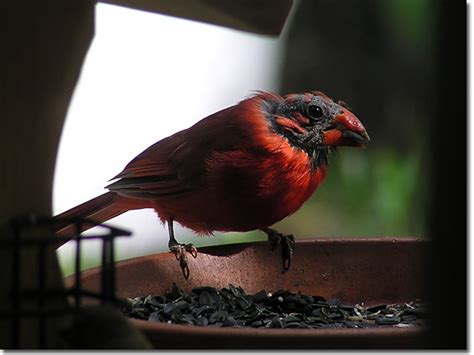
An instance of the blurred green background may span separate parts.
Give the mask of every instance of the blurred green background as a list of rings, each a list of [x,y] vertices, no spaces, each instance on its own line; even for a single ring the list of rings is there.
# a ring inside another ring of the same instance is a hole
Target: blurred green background
[[[435,34],[436,3],[428,0],[347,0],[343,1],[323,0],[305,0],[295,2],[290,18],[280,39],[283,43],[279,94],[320,90],[335,98],[343,100],[364,124],[372,140],[366,149],[340,148],[330,159],[328,174],[326,180],[313,196],[298,212],[275,225],[280,232],[293,233],[299,238],[316,237],[379,237],[408,236],[425,237],[426,192],[429,188],[427,138],[423,128],[430,124],[432,112],[436,39]],[[180,230],[179,241],[200,246],[266,240],[265,235],[260,232],[216,234],[214,238],[197,238],[191,230]],[[90,252],[82,262],[83,269],[98,265],[99,255],[98,251],[96,256]],[[61,263],[65,274],[72,273],[72,258],[63,258]],[[129,258],[127,251],[117,248],[117,259]]]

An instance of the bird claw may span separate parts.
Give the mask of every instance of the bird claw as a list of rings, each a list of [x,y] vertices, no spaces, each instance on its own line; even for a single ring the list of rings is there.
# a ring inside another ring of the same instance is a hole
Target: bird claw
[[[186,280],[188,279],[190,274],[189,270],[188,263],[187,253],[190,253],[195,259],[197,256],[197,249],[191,244],[175,244],[169,245],[170,250],[175,256],[177,261],[178,261],[184,276]]]
[[[284,271],[288,271],[290,267],[294,250],[295,242],[295,237],[292,233],[287,235],[280,233],[273,229],[268,228],[265,232],[267,233],[268,239],[272,244],[272,252],[280,245],[283,267]]]
[[[197,250],[194,246],[193,244],[189,244],[185,245],[185,247],[186,251],[192,255],[194,257],[192,258],[197,258]]]

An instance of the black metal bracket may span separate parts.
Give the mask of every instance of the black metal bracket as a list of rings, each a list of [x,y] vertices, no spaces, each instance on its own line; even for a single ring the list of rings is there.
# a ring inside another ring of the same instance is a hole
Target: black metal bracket
[[[0,318],[8,318],[11,322],[11,349],[18,349],[20,345],[20,333],[21,319],[25,317],[38,317],[38,340],[40,349],[46,348],[46,321],[48,317],[55,317],[75,313],[80,310],[83,304],[83,297],[99,299],[101,303],[121,304],[122,300],[116,297],[115,290],[115,273],[114,240],[117,237],[131,236],[131,232],[87,219],[75,218],[59,220],[51,217],[40,217],[33,215],[28,215],[12,219],[10,225],[13,232],[12,238],[0,239],[0,248],[12,248],[12,262],[11,305],[10,309],[0,312]],[[61,236],[54,236],[54,226],[60,223],[66,223],[74,225],[76,233],[72,239],[76,242],[74,276],[75,281],[73,287],[58,289],[46,289],[46,247],[59,243]],[[100,292],[89,291],[82,287],[81,270],[81,241],[90,239],[102,239],[101,267],[101,283]],[[30,290],[21,290],[20,280],[21,276],[21,251],[26,247],[33,247],[37,252],[37,288]],[[62,302],[66,306],[59,308],[45,308],[45,299],[55,297],[66,301],[69,295],[73,297],[73,307],[67,302]],[[105,229],[107,233],[101,234],[84,236],[80,233],[85,225],[99,226]],[[36,300],[36,310],[23,310],[21,306],[21,300]],[[25,236],[27,228],[30,232],[36,228],[37,232],[34,237]]]

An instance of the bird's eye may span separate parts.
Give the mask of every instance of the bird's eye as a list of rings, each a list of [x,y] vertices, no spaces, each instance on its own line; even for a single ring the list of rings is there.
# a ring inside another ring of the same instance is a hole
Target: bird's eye
[[[321,118],[323,115],[323,111],[321,107],[316,105],[309,105],[307,109],[307,113],[310,118],[317,119]]]

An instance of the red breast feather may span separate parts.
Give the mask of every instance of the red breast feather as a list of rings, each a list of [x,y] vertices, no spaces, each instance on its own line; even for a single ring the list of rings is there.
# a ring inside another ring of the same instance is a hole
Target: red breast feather
[[[205,158],[181,163],[181,164],[203,162],[202,176],[197,176],[200,184],[183,195],[167,196],[154,199],[153,204],[162,221],[172,219],[199,233],[206,234],[215,231],[247,231],[267,227],[295,212],[314,192],[326,175],[326,165],[312,168],[309,156],[302,150],[292,147],[286,138],[276,133],[262,111],[262,100],[274,99],[283,100],[279,96],[268,94],[261,94],[243,101],[223,115],[216,114],[205,119],[189,129],[185,138],[189,147],[195,146],[199,136],[212,134],[212,151],[200,146],[200,154],[208,153]],[[214,127],[210,132],[206,132],[205,127]]]

